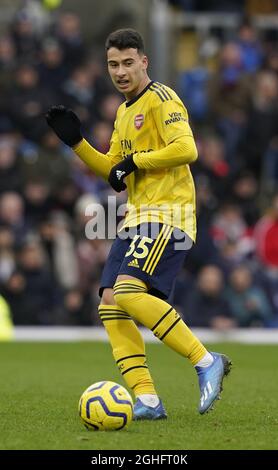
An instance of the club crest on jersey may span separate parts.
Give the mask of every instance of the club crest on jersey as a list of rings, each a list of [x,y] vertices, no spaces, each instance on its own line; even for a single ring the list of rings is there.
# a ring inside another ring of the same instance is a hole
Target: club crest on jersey
[[[135,116],[134,120],[134,124],[137,130],[138,130],[143,126],[144,120],[144,116],[143,114],[139,114]]]

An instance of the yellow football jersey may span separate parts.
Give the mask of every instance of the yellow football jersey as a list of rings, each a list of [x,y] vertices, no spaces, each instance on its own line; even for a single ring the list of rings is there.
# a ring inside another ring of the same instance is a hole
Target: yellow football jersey
[[[116,118],[114,131],[112,136],[108,155],[115,164],[128,154],[134,153],[134,161],[139,169],[128,176],[125,180],[128,190],[127,212],[124,223],[124,227],[131,227],[143,222],[161,222],[179,228],[187,233],[191,239],[195,241],[196,233],[195,190],[192,176],[188,164],[181,164],[177,166],[171,166],[176,156],[170,153],[163,161],[159,163],[160,168],[155,168],[153,156],[158,151],[181,139],[196,148],[191,129],[189,125],[187,111],[182,102],[174,91],[168,87],[157,82],[150,82],[143,92],[130,101],[124,103],[119,107]],[[141,165],[146,169],[140,169]]]

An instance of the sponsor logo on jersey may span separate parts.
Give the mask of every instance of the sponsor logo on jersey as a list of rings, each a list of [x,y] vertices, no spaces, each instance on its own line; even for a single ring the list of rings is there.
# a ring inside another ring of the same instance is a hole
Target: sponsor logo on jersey
[[[144,116],[143,114],[139,114],[135,116],[134,121],[135,128],[138,130],[143,126],[144,120]]]
[[[168,125],[175,122],[183,121],[188,122],[188,121],[184,115],[181,114],[183,113],[174,112],[172,113],[168,113],[170,118],[165,121],[165,124]]]

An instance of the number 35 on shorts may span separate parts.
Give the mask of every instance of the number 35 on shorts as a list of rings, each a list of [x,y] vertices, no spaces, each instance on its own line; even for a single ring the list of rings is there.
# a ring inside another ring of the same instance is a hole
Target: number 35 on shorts
[[[144,263],[142,269],[144,271],[148,274],[152,275],[159,261],[160,260],[168,242],[170,239],[174,228],[167,226],[163,226],[158,235],[156,239],[153,239],[145,236],[141,237],[137,233],[134,237],[125,256],[126,257],[132,256],[138,259],[144,259]]]
[[[154,241],[154,240],[148,237],[144,236],[140,239],[140,235],[135,235],[130,245],[128,250],[125,255],[125,257],[131,256],[132,255],[136,258],[140,259],[144,258],[148,255],[150,247],[150,246]],[[139,242],[137,241],[140,240]]]

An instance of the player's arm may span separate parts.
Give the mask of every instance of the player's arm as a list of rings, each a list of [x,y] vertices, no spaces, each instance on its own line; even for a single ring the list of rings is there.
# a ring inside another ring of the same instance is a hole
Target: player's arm
[[[196,160],[198,155],[197,150],[192,132],[188,122],[187,112],[182,103],[176,100],[168,100],[170,101],[159,102],[159,104],[153,111],[154,123],[165,146],[161,149],[156,151],[142,152],[137,152],[128,156],[111,169],[108,180],[113,188],[119,192],[125,178],[129,174],[138,169],[144,169],[149,170],[163,168],[170,168],[192,163]]]
[[[118,143],[117,134],[116,130],[114,130],[110,143],[110,148],[108,153],[106,154],[99,152],[93,147],[90,144],[87,140],[83,138],[78,144],[73,147],[73,150],[86,165],[97,175],[108,181],[109,175],[112,167],[122,160],[122,159]]]
[[[189,125],[187,112],[182,103],[174,100],[170,100],[161,103],[154,109],[153,114],[154,121],[161,138],[165,144],[165,147],[157,151],[143,152],[139,152],[133,155],[133,160],[138,169],[148,169],[169,168],[192,163],[196,160],[198,155],[192,131]]]
[[[141,152],[134,154],[133,159],[136,166],[140,169],[145,169],[149,170],[161,168],[167,168],[181,166],[181,165],[193,163],[197,158],[198,155],[196,146],[193,137],[189,136],[183,136],[178,138],[174,141],[169,144],[161,150],[148,152],[145,153]]]
[[[121,160],[120,146],[117,137],[117,132],[114,130],[110,144],[110,149],[107,154],[103,154],[90,145],[83,137],[81,133],[81,124],[79,119],[73,111],[62,106],[52,106],[46,114],[46,119],[48,124],[54,131],[57,135],[66,145],[70,146],[79,157],[96,175],[108,180],[111,168]]]

